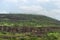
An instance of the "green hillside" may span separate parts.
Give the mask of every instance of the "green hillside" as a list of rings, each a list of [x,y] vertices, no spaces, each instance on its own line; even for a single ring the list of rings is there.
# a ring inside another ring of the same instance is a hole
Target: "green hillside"
[[[33,27],[31,26],[36,27],[42,27],[55,26],[60,26],[60,21],[57,20],[43,15],[38,15],[26,14],[0,14],[0,26],[29,26]]]
[[[60,30],[60,21],[57,20],[43,15],[32,15],[32,14],[0,14],[0,40],[60,40],[60,31],[59,30]],[[53,32],[53,30],[52,30],[54,27],[55,31]],[[49,31],[49,27],[51,29],[51,31]],[[26,30],[28,31],[29,30],[29,32],[25,32]],[[48,28],[48,29],[44,30],[45,28]],[[21,29],[21,27],[24,29]],[[28,28],[31,28],[31,29],[28,29]],[[50,27],[52,27],[52,29]],[[55,27],[56,27],[56,30]],[[19,34],[18,31],[19,31]],[[27,26],[25,27],[25,26]],[[17,29],[17,28],[19,28]],[[22,31],[20,32],[20,31]],[[36,33],[38,33],[36,34]],[[23,27],[22,26],[23,26]],[[26,28],[26,29],[25,28]],[[37,28],[38,28],[38,29]],[[58,28],[58,29],[57,29]],[[21,29],[21,30],[20,29]],[[13,31],[12,31],[13,30]],[[23,30],[24,30],[24,31]],[[46,31],[46,32],[45,32]],[[48,32],[47,32],[48,31]],[[42,35],[43,34],[43,35]],[[41,36],[41,37],[40,37]]]

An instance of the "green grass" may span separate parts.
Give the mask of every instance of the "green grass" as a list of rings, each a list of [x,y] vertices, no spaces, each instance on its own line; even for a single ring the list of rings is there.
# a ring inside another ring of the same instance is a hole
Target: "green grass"
[[[52,32],[54,33],[51,32],[44,35],[46,36],[41,37],[33,36],[29,33],[26,34],[29,34],[30,36],[25,35],[26,33],[19,33],[21,34],[17,33],[13,34],[12,33],[6,32],[6,34],[2,33],[1,31],[0,33],[0,37],[1,35],[4,36],[16,36],[15,38],[10,38],[4,40],[6,40],[60,40],[60,33],[58,32]],[[0,38],[0,40],[3,40],[5,39],[4,38]],[[19,36],[21,37],[17,37],[18,35]]]

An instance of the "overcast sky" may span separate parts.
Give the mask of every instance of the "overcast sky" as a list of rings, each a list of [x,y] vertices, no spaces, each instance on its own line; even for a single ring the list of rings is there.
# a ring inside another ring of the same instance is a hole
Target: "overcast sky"
[[[0,0],[0,13],[26,13],[30,14],[28,13],[35,14],[41,14],[49,16],[57,19],[60,20],[60,0]]]

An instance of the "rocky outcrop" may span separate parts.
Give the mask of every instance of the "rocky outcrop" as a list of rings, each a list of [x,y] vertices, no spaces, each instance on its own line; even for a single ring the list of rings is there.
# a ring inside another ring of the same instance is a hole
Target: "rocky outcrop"
[[[50,32],[59,31],[60,29],[60,27],[24,27],[26,26],[22,27],[10,27],[4,26],[0,26],[0,31],[12,32],[19,33],[32,32],[41,34],[39,33],[45,33]]]

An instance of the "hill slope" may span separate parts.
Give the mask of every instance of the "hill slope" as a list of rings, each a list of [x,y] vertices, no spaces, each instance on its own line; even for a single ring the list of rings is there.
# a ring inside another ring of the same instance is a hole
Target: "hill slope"
[[[37,15],[25,14],[0,14],[0,26],[31,26],[36,27],[40,27],[44,26],[42,27],[47,26],[60,26],[60,21],[54,19],[43,15]]]

